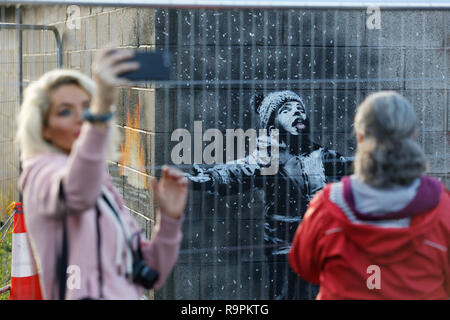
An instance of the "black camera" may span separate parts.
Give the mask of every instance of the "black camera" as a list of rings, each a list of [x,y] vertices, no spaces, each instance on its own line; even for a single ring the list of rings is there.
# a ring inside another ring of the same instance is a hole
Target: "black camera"
[[[154,285],[158,279],[159,275],[158,271],[155,270],[148,266],[143,258],[141,249],[140,236],[139,232],[134,235],[138,237],[137,246],[137,250],[132,249],[133,255],[133,259],[132,278],[133,282],[143,286],[146,289],[152,289]]]
[[[142,285],[145,289],[152,289],[155,283],[158,279],[159,275],[158,271],[155,270],[147,266],[146,262],[142,259],[139,259],[133,263],[132,278],[135,283]]]

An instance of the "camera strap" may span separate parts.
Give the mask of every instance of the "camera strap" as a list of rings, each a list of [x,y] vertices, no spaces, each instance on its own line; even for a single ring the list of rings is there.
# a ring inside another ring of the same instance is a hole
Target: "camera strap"
[[[57,256],[56,263],[55,271],[57,275],[58,294],[59,300],[65,300],[67,279],[68,258],[69,254],[67,234],[67,212],[64,212],[64,216],[62,218],[62,249],[60,255]],[[103,298],[103,273],[101,259],[101,234],[100,225],[99,221],[101,213],[96,203],[96,221],[97,243],[97,259],[99,283],[100,298]],[[62,202],[64,202],[65,198],[62,181],[61,180],[59,191],[59,197]]]
[[[67,219],[65,212],[62,218],[62,245],[61,252],[57,255],[56,262],[55,270],[57,277],[56,283],[58,288],[58,296],[59,300],[64,300],[66,291],[67,272],[68,262],[68,253],[67,230]],[[63,187],[62,180],[59,187],[59,198],[62,202],[65,200]]]
[[[65,298],[66,287],[67,275],[68,254],[67,235],[66,216],[64,216],[62,222],[63,226],[62,245],[62,249],[60,254],[56,260],[56,266],[55,271],[57,275],[58,279],[57,284],[58,284],[58,288],[59,300],[64,300]]]
[[[102,188],[102,195],[99,201],[105,208],[104,212],[108,213],[114,216],[116,223],[117,231],[119,234],[121,230],[117,226],[120,225],[127,243],[126,249],[127,259],[127,277],[130,282],[136,282],[148,289],[152,288],[159,275],[157,271],[147,266],[142,253],[140,236],[142,232],[138,231],[131,235],[125,223],[120,214],[120,210],[114,198],[114,196],[104,185]],[[117,246],[120,251],[116,251],[116,262],[119,261],[121,265],[123,251]],[[132,240],[137,236],[137,250],[134,250]],[[117,253],[121,253],[118,257]],[[144,264],[145,268],[141,268]],[[120,260],[117,260],[119,256]]]
[[[101,214],[100,206],[106,209],[105,211],[110,214],[116,223],[116,227],[119,226],[117,232],[123,233],[126,242],[127,266],[127,272],[130,277],[134,261],[136,259],[135,255],[138,255],[138,258],[142,259],[142,254],[140,246],[140,232],[137,233],[138,239],[138,248],[137,252],[134,252],[131,241],[131,237],[127,228],[119,213],[119,209],[112,195],[105,186],[102,186],[102,193],[95,205],[96,215],[96,227],[97,249],[97,264],[98,272],[99,292],[100,298],[104,298],[103,291],[103,282],[104,282],[102,265],[101,252],[102,243],[101,238],[100,218]],[[69,252],[67,232],[67,212],[65,212],[62,221],[62,246],[61,251],[56,260],[56,266],[55,271],[57,276],[58,296],[60,300],[64,300],[66,293],[67,272]],[[60,184],[59,196],[61,201],[64,202],[65,198],[62,181]]]
[[[97,258],[98,274],[99,288],[99,292],[100,298],[104,298],[103,291],[103,273],[101,257],[101,232],[99,220],[101,215],[101,210],[100,212],[97,202],[96,204],[96,222],[97,242]]]
[[[117,239],[116,264],[119,268],[122,261],[122,252],[121,248],[122,239],[120,236],[122,233],[125,240],[125,247],[127,260],[126,261],[127,270],[127,274],[131,276],[134,256],[134,252],[132,246],[130,233],[127,227],[120,214],[120,210],[115,200],[114,199],[114,195],[104,186],[102,186],[102,194],[99,200],[99,204],[101,204],[105,210],[112,218],[116,226],[118,238]]]

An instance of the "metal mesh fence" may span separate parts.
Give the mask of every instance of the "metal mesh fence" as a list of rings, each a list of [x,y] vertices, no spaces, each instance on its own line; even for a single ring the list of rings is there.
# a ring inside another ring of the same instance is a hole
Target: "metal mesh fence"
[[[351,172],[356,143],[353,133],[353,120],[357,106],[370,93],[380,90],[396,90],[411,101],[418,116],[418,140],[425,151],[429,165],[428,174],[440,178],[450,188],[449,143],[449,31],[450,11],[444,7],[424,10],[420,5],[393,9],[381,7],[329,8],[243,8],[193,9],[150,7],[112,7],[89,3],[93,6],[62,5],[23,6],[19,8],[0,5],[0,22],[50,27],[57,29],[56,42],[53,30],[15,30],[0,26],[0,55],[1,77],[0,94],[1,136],[0,217],[5,222],[4,208],[12,201],[18,201],[17,181],[19,174],[18,151],[13,139],[21,88],[58,65],[91,74],[92,58],[99,49],[109,46],[171,52],[172,58],[172,77],[170,81],[160,81],[121,89],[116,112],[121,137],[121,161],[109,162],[109,171],[116,187],[123,196],[127,207],[150,238],[155,221],[155,206],[147,180],[148,176],[159,176],[163,163],[176,166],[191,176],[191,186],[183,226],[183,240],[179,259],[164,287],[148,297],[161,299],[314,299],[319,287],[300,280],[289,268],[285,257],[293,235],[310,199],[323,185]],[[275,102],[289,89],[303,101],[307,122],[305,140],[287,132],[280,136],[280,163],[276,174],[263,175],[256,166],[243,166],[237,150],[243,145],[245,158],[254,151],[248,137],[254,132],[258,140],[256,149],[260,150],[265,138],[264,132],[270,125],[270,110],[255,109],[255,98],[272,96]],[[1,256],[0,287],[8,282],[8,253]],[[331,163],[323,162],[319,170],[314,159],[318,152],[326,153]],[[309,181],[308,188],[300,184],[301,177]],[[303,159],[301,164],[293,165],[291,159]]]
[[[20,169],[18,148],[14,141],[17,117],[22,97],[23,88],[27,86],[29,82],[38,78],[44,72],[56,68],[61,59],[56,43],[61,39],[55,40],[48,25],[38,25],[32,18],[27,23],[31,25],[22,22],[23,16],[23,10],[12,7],[0,6],[0,33],[1,51],[0,57],[1,73],[0,99],[1,109],[1,168],[0,183],[1,187],[0,206],[0,219],[3,223],[8,221],[7,208],[12,202],[20,201],[20,195],[17,186]],[[1,251],[0,287],[6,287],[10,281],[11,255],[12,244],[11,233],[14,225],[5,224],[2,230],[2,237],[3,241]],[[8,296],[8,291],[2,294],[3,299]]]
[[[14,156],[12,139],[14,128],[12,115],[18,106],[19,93],[18,86],[18,61],[15,53],[15,49],[17,42],[17,35],[12,31],[2,31],[0,35],[1,48],[1,87],[0,91],[1,111],[1,176],[0,181],[1,190],[0,203],[2,227],[7,218],[6,214],[8,203],[12,198],[16,198],[18,195],[15,185],[18,175],[17,169],[14,165],[18,163],[18,159]],[[10,273],[10,255],[11,251],[10,242],[11,238],[5,238],[1,248],[0,275],[0,287],[4,287],[9,283]],[[1,12],[1,20],[14,22],[15,18],[14,11],[8,10],[2,7]]]

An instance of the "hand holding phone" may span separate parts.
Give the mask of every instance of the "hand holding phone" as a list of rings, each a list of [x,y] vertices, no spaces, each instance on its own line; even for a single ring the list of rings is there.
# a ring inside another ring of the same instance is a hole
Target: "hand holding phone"
[[[97,86],[97,89],[92,102],[91,106],[93,113],[109,113],[111,106],[116,100],[116,86],[129,86],[131,82],[119,76],[121,74],[125,72],[135,72],[139,67],[139,63],[129,60],[133,58],[134,54],[134,50],[101,50],[96,55],[92,68],[92,77]]]

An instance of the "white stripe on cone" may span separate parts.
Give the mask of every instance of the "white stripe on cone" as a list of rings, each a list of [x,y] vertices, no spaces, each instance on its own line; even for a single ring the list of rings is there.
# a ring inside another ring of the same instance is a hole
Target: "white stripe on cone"
[[[12,258],[11,277],[28,277],[37,274],[37,268],[36,263],[33,258],[31,248],[26,233],[13,233],[12,238],[13,247],[12,254]]]

